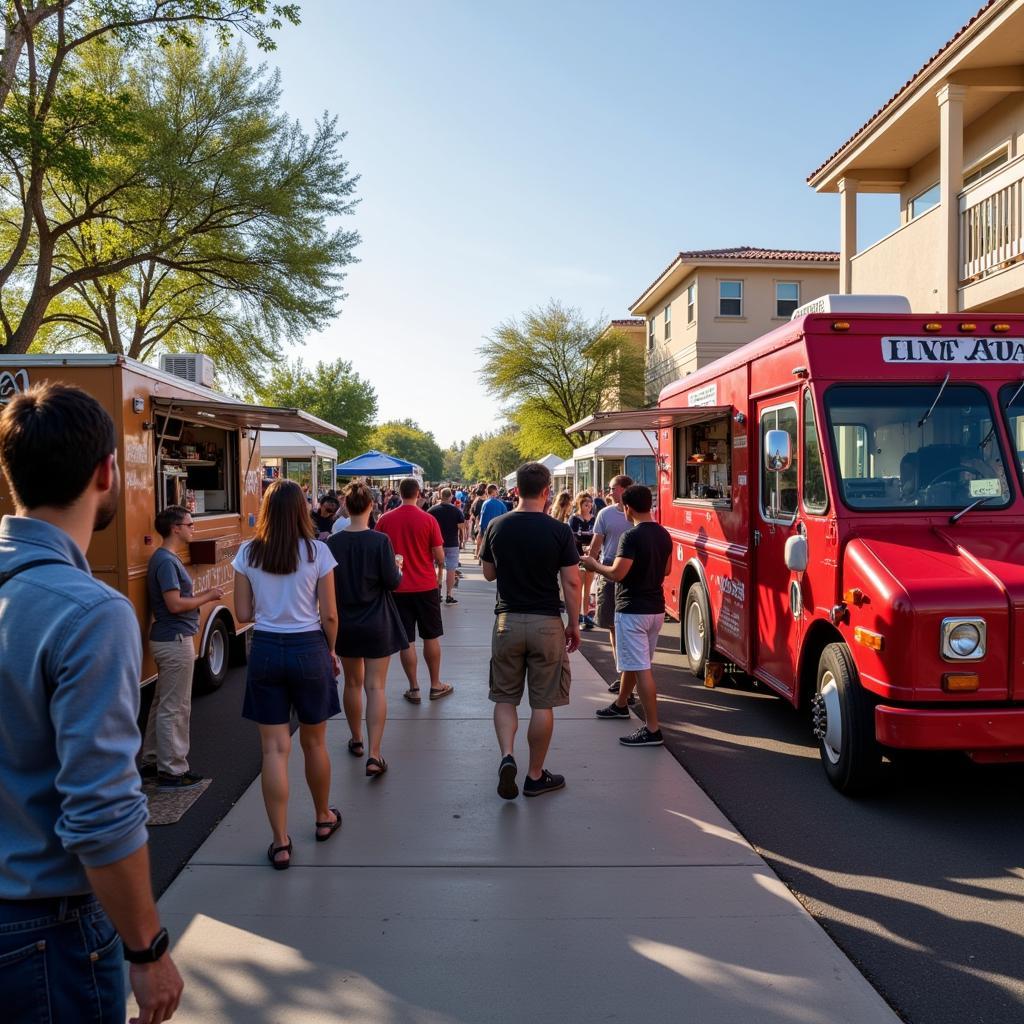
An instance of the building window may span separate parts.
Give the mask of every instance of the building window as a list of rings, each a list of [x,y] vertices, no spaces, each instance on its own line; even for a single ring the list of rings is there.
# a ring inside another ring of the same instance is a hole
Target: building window
[[[664,333],[665,341],[668,342],[671,338],[671,305],[666,305],[664,308]]]
[[[719,315],[725,317],[739,317],[743,315],[743,281],[719,281]]]
[[[648,335],[647,344],[648,350],[653,350],[655,346],[656,328],[656,317],[652,316],[648,323]]]
[[[688,285],[686,292],[687,314],[687,323],[692,324],[695,320],[696,283],[694,282]]]
[[[799,305],[799,282],[776,282],[775,289],[776,308],[775,317],[789,318]]]
[[[937,183],[911,199],[909,203],[909,219],[913,220],[937,206],[940,201],[940,185]]]
[[[984,158],[982,162],[967,171],[964,178],[964,184],[965,188],[984,177],[1004,164],[1008,162],[1008,150],[1004,149],[996,155]]]

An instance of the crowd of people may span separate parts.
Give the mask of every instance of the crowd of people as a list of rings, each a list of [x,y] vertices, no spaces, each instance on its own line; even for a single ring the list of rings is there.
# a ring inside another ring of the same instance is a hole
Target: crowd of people
[[[296,717],[317,842],[327,842],[342,828],[343,814],[332,798],[327,721],[344,711],[348,754],[363,759],[371,783],[389,770],[383,747],[387,716],[385,682],[391,657],[397,653],[407,680],[403,698],[413,704],[452,697],[455,688],[442,678],[443,607],[455,603],[461,552],[474,550],[484,579],[496,583],[488,683],[498,747],[497,792],[502,799],[542,796],[566,787],[565,777],[546,766],[556,708],[570,702],[571,653],[580,646],[580,628],[609,628],[620,677],[613,702],[595,713],[602,719],[626,719],[636,689],[646,722],[618,740],[630,747],[661,745],[651,663],[664,614],[662,583],[673,554],[668,533],[651,518],[651,490],[618,476],[606,496],[553,494],[549,469],[527,462],[509,494],[493,483],[425,490],[413,477],[384,492],[358,480],[322,496],[313,512],[299,483],[277,479],[264,492],[253,532],[234,555],[234,608],[238,621],[254,623],[241,713],[258,728],[262,757],[260,781],[271,838],[265,858],[278,871],[289,869],[293,852],[288,810],[292,717]],[[177,553],[192,538],[193,514],[180,504],[161,509],[154,526],[162,541],[150,560],[147,582],[153,618],[148,640],[159,672],[145,735],[138,731],[141,640],[132,603],[91,574],[86,557],[92,535],[111,524],[118,506],[120,479],[112,420],[95,399],[74,387],[52,383],[15,396],[0,414],[0,462],[17,510],[0,522],[0,816],[5,824],[5,856],[0,862],[0,959],[37,958],[61,983],[39,987],[35,968],[7,969],[1,991],[11,1019],[33,1018],[42,998],[56,1019],[78,1020],[81,1006],[99,1007],[103,1019],[125,1019],[121,953],[146,1024],[171,1019],[183,989],[150,888],[143,775],[169,791],[203,781],[189,764],[190,679],[200,607],[224,597],[219,587],[194,593],[191,577]],[[523,694],[529,700],[528,765],[521,778],[514,750]],[[416,639],[420,639],[429,682],[421,689]]]

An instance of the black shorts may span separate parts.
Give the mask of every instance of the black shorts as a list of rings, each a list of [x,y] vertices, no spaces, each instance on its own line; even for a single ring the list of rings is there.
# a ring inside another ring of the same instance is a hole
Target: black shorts
[[[443,635],[443,625],[441,613],[440,594],[436,588],[426,591],[403,593],[395,592],[393,596],[410,644],[415,642],[417,629],[422,640],[436,639]]]
[[[318,725],[341,711],[337,682],[326,639],[321,631],[292,634],[281,634],[255,630],[249,656],[242,717],[264,724],[288,724],[293,708],[301,724]]]

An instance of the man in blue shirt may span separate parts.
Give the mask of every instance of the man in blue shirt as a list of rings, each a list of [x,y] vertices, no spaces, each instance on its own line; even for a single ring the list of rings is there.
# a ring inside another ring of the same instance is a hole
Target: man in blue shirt
[[[485,531],[491,521],[501,515],[505,514],[509,511],[506,505],[498,496],[498,485],[491,483],[486,490],[487,498],[481,507],[479,523],[479,532],[476,544],[476,554],[479,559]]]
[[[5,855],[0,860],[0,959],[23,958],[0,973],[0,1004],[4,1020],[125,1020],[122,955],[131,962],[130,981],[144,1022],[170,1020],[183,990],[152,895],[146,830],[147,810],[134,760],[139,744],[138,717],[141,644],[135,611],[125,597],[91,576],[85,555],[93,532],[107,527],[117,513],[120,482],[112,420],[96,400],[78,389],[53,383],[15,396],[0,414],[0,463],[17,511],[0,519],[0,815]]]

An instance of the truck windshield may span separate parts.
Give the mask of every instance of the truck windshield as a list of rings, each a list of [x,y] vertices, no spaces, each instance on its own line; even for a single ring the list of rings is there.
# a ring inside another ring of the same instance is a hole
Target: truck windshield
[[[1005,507],[1011,501],[1005,466],[987,394],[975,385],[951,384],[945,388],[930,415],[925,416],[936,397],[936,384],[884,386],[839,385],[827,390],[825,402],[843,501],[851,508],[877,510],[924,509],[959,509],[981,498],[987,498],[985,509]]]

